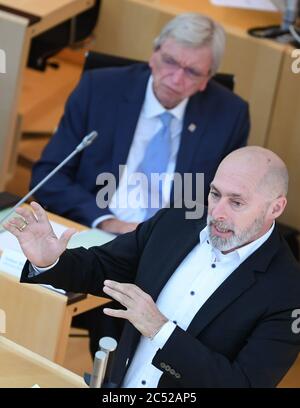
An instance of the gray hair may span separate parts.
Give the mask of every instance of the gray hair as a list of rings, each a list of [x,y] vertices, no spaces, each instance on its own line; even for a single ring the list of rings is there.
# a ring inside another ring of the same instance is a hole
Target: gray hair
[[[220,65],[224,53],[225,45],[225,33],[223,27],[208,17],[197,13],[186,13],[177,16],[168,23],[162,30],[159,36],[154,41],[154,48],[155,50],[159,49],[166,39],[170,38],[174,39],[179,43],[194,48],[207,46],[212,50],[213,61],[211,71],[211,75],[214,75],[217,71]]]

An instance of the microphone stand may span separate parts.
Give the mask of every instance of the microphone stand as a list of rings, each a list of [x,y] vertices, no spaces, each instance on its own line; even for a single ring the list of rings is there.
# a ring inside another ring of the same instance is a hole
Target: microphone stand
[[[107,361],[107,355],[104,351],[99,351],[95,353],[95,355],[93,368],[93,372],[90,378],[89,384],[90,388],[102,388],[102,385],[105,373],[105,368]]]
[[[15,205],[0,221],[0,225],[1,224],[12,215],[14,211],[22,204],[41,187],[59,170],[73,157],[80,152],[85,148],[91,144],[92,144],[94,140],[98,135],[97,131],[92,131],[91,133],[84,137],[81,143],[74,149],[72,153],[68,156],[57,166],[43,179],[31,190],[20,200]]]
[[[116,340],[110,337],[104,337],[99,340],[100,351],[97,351],[95,355],[92,375],[85,374],[84,377],[86,383],[92,388],[116,388],[117,384],[113,383],[111,380],[111,376],[113,361],[114,352],[117,347],[117,343]]]
[[[105,367],[103,381],[103,388],[116,388],[117,384],[113,383],[111,377],[114,360],[115,351],[117,347],[117,342],[114,338],[110,337],[104,337],[100,339],[99,344],[100,350],[106,354],[107,358],[105,363]]]

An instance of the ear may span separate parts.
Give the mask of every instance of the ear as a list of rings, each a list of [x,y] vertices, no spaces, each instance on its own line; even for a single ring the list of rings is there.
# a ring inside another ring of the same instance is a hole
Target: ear
[[[203,79],[203,80],[200,84],[198,89],[201,93],[202,92],[205,90],[210,79],[210,77],[209,77],[205,79]]]
[[[149,65],[152,70],[154,68],[152,67],[156,64],[155,63],[157,57],[157,53],[156,55],[157,51],[155,50],[154,50],[151,55],[150,59],[149,60]]]
[[[285,208],[287,204],[287,198],[284,196],[280,196],[273,201],[269,209],[271,218],[274,220],[280,216],[284,211]]]

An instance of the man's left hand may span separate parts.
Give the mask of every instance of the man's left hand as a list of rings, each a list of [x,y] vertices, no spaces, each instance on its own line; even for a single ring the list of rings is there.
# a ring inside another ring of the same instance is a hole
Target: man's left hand
[[[121,318],[129,320],[143,336],[152,338],[168,320],[159,310],[151,297],[137,286],[133,284],[120,283],[105,279],[103,291],[126,308],[126,310],[117,310],[105,308],[104,313],[109,316]]]

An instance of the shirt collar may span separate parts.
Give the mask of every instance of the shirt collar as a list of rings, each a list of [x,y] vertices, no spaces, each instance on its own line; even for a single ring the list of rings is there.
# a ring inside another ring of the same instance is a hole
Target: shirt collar
[[[162,106],[156,97],[153,91],[153,79],[152,75],[150,75],[147,86],[144,103],[142,110],[142,114],[147,118],[152,118],[157,116],[161,114],[166,111],[166,108]],[[187,103],[188,103],[188,98],[183,99],[177,106],[172,109],[168,110],[172,115],[180,121],[184,120],[183,119]]]
[[[235,259],[239,259],[240,264],[241,263],[260,247],[265,241],[269,238],[273,231],[275,226],[275,221],[270,228],[264,235],[257,239],[244,246],[233,251],[227,254],[224,254],[220,251],[212,246],[209,237],[208,230],[208,226],[201,230],[200,235],[199,233],[200,245],[201,245],[206,241],[210,246],[213,253],[217,261],[225,262],[234,260]]]

